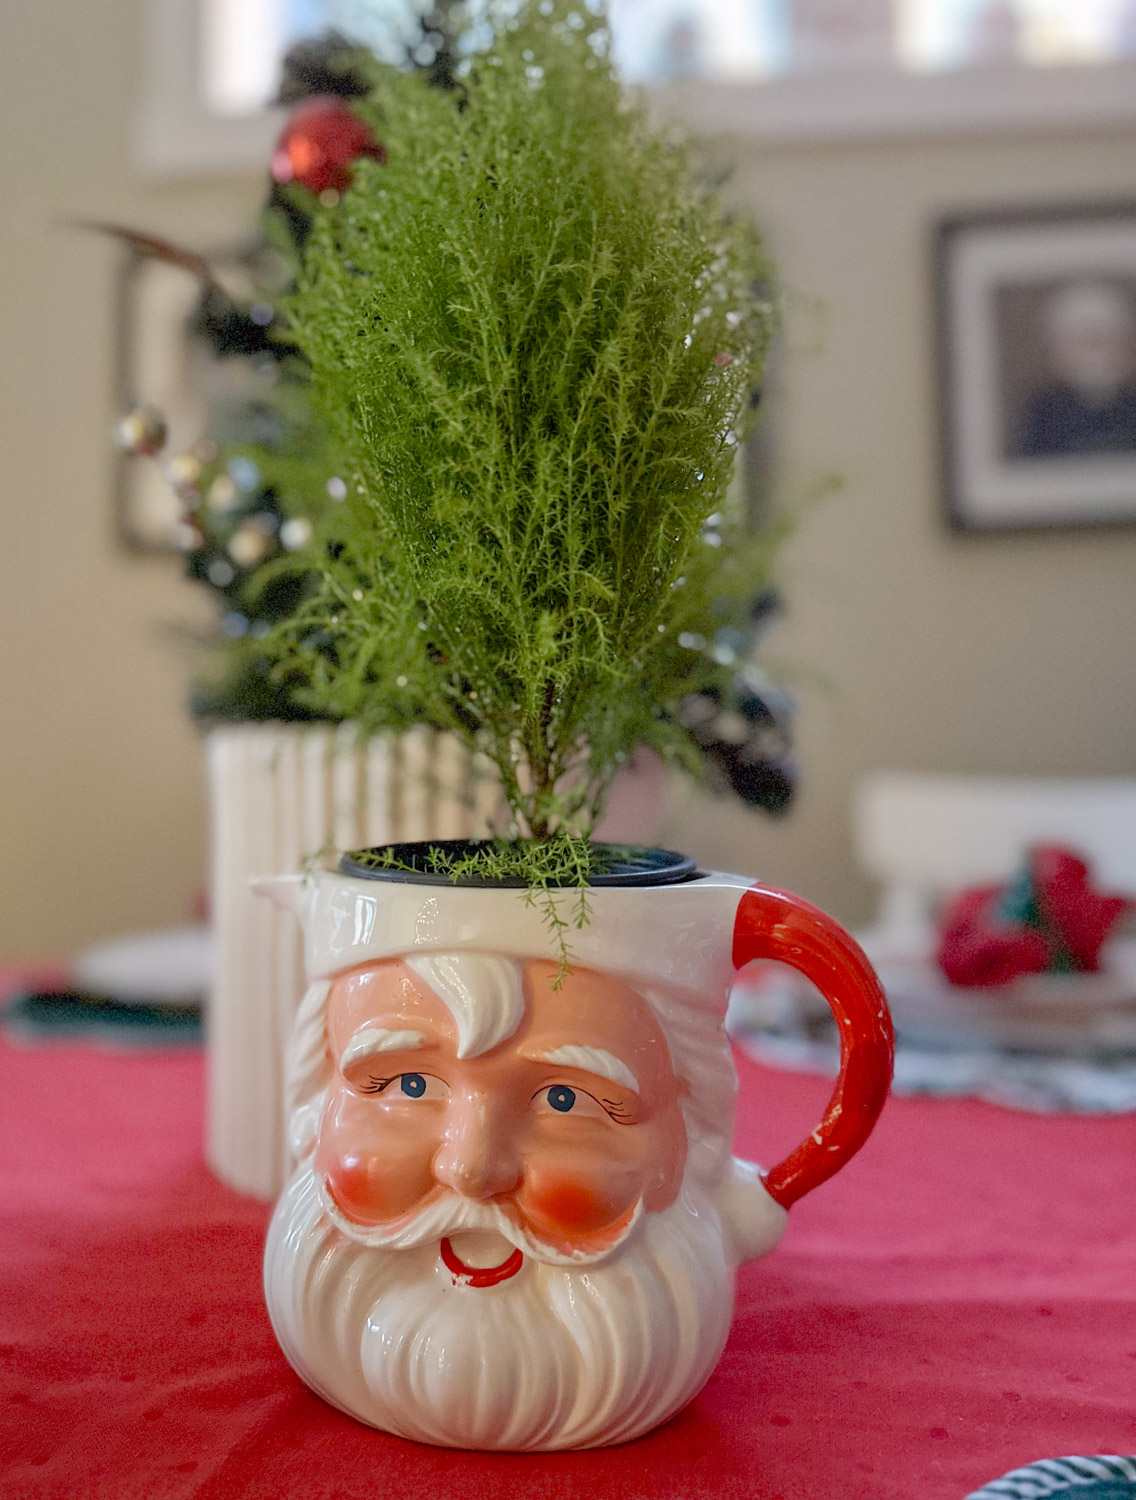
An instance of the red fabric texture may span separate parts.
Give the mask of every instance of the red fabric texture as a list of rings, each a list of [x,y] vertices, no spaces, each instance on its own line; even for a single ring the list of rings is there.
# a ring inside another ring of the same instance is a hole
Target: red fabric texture
[[[740,1272],[737,1320],[720,1367],[701,1396],[662,1430],[621,1449],[551,1456],[490,1456],[428,1449],[377,1433],[330,1409],[301,1385],[275,1346],[260,1294],[260,1254],[268,1211],[221,1188],[200,1162],[202,1059],[196,1052],[124,1055],[64,1044],[19,1048],[0,1043],[0,1494],[7,1500],[358,1500],[410,1496],[456,1500],[579,1500],[615,1496],[622,1500],[958,1500],[981,1483],[1045,1454],[1136,1451],[1136,1118],[1040,1118],[969,1101],[891,1100],[870,1143],[843,1173],[794,1207],[781,1248]],[[740,1150],[775,1161],[819,1118],[829,1088],[822,1080],[766,1070],[741,1057]]]
[[[1098,970],[1100,949],[1119,919],[1132,904],[1125,898],[1097,892],[1091,885],[1088,865],[1068,850],[1055,846],[1043,846],[1034,850],[1031,859],[1031,873],[1038,895],[1038,903],[1044,920],[1058,932],[1078,969],[1091,972]]]
[[[985,988],[1003,985],[1027,974],[1044,973],[1050,965],[1050,943],[1041,932],[1018,924],[1012,925],[997,921],[997,909],[1002,890],[999,885],[970,889],[955,897],[943,913],[938,963],[950,983],[961,987]]]
[[[1071,968],[1085,972],[1097,972],[1101,948],[1119,919],[1133,904],[1125,897],[1107,895],[1093,889],[1087,864],[1068,849],[1049,845],[1032,848],[1027,859],[1028,883],[1037,909],[1029,920],[1005,916],[1004,899],[1022,877],[1006,885],[992,885],[965,890],[949,901],[940,921],[939,965],[952,985],[978,988],[999,986],[1026,975]]]

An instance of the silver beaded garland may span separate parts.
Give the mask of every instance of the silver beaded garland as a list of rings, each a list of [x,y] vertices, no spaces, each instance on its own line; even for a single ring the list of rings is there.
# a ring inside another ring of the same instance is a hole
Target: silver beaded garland
[[[164,447],[168,434],[166,419],[159,409],[143,404],[128,413],[117,424],[115,435],[117,445],[125,452],[133,456],[154,456]]]

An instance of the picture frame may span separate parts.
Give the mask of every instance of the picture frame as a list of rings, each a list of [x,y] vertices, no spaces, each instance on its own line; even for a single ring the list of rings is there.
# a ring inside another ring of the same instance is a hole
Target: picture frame
[[[942,485],[948,524],[961,533],[1002,533],[1136,525],[1136,201],[1037,207],[954,216],[937,225],[934,242]]]

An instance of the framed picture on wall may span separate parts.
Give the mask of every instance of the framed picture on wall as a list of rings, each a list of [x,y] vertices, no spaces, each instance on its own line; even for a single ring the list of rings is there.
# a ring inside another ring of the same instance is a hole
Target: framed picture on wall
[[[945,497],[950,524],[961,530],[982,532],[1136,524],[1136,203],[1001,212],[953,218],[939,225],[936,241],[941,421]]]

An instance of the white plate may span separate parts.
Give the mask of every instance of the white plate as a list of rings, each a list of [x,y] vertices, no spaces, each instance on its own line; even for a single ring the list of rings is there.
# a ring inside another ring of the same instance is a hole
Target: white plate
[[[156,1004],[187,1007],[201,1006],[208,992],[212,973],[212,937],[208,926],[198,925],[146,932],[97,943],[80,953],[73,964],[73,982],[75,989],[104,996],[125,1004]]]

